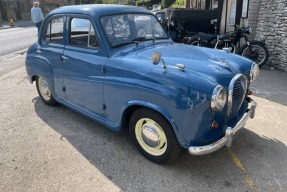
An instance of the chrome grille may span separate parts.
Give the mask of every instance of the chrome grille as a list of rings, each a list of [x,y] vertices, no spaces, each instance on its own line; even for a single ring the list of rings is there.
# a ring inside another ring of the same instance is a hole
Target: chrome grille
[[[241,74],[237,74],[231,81],[229,87],[228,103],[227,114],[229,118],[231,118],[235,117],[241,106],[244,100],[245,94],[246,96],[247,86],[247,81],[246,77]]]

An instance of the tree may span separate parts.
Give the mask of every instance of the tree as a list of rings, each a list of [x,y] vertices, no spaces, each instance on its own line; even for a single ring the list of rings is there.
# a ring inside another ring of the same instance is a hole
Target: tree
[[[177,0],[162,0],[163,9],[164,8],[168,8]]]
[[[146,7],[147,9],[151,9],[154,4],[160,4],[161,2],[161,0],[136,0],[136,4],[137,6]]]
[[[172,7],[175,7],[173,8],[178,7],[176,8],[184,7],[185,3],[185,0],[176,0],[175,3],[173,3]]]
[[[94,0],[94,3],[97,4],[103,4],[103,0]]]

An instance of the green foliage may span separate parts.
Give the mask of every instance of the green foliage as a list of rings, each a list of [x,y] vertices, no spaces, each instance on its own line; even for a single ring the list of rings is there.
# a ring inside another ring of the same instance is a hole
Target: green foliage
[[[102,4],[118,4],[118,0],[96,0],[95,1],[96,4],[96,1],[102,1],[101,5]],[[100,3],[99,2],[99,4],[100,4]]]
[[[175,8],[180,8],[184,7],[185,4],[185,0],[176,0],[174,4],[171,6]]]
[[[146,7],[148,9],[152,9],[152,6],[155,4],[160,4],[161,2],[161,0],[136,0],[136,4],[137,6]]]
[[[152,7],[152,5],[156,4],[160,4],[162,0],[94,0],[94,3],[97,4],[119,4],[130,5],[134,5],[138,6],[145,7],[148,9],[151,9]],[[176,0],[171,0],[174,1]]]
[[[164,8],[168,8],[177,0],[162,0],[163,9]]]
[[[97,4],[103,4],[103,1],[105,0],[94,0],[94,3]]]
[[[137,0],[136,3],[137,6],[145,7],[149,7],[150,3],[150,0]]]

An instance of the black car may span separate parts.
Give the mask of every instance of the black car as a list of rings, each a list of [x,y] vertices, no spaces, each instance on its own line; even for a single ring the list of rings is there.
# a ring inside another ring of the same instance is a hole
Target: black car
[[[209,33],[212,34],[216,34],[217,28],[218,9],[210,10],[198,10],[187,8],[174,9],[168,8],[169,9],[158,10],[153,12],[157,17],[168,32],[171,38],[176,42],[184,42],[186,38],[191,36],[199,32]]]

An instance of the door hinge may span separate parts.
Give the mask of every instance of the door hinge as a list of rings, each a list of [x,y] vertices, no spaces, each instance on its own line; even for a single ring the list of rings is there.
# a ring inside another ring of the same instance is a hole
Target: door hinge
[[[106,110],[106,105],[104,103],[102,106],[103,111],[104,110]]]
[[[62,88],[63,92],[66,92],[66,87],[64,87]]]

